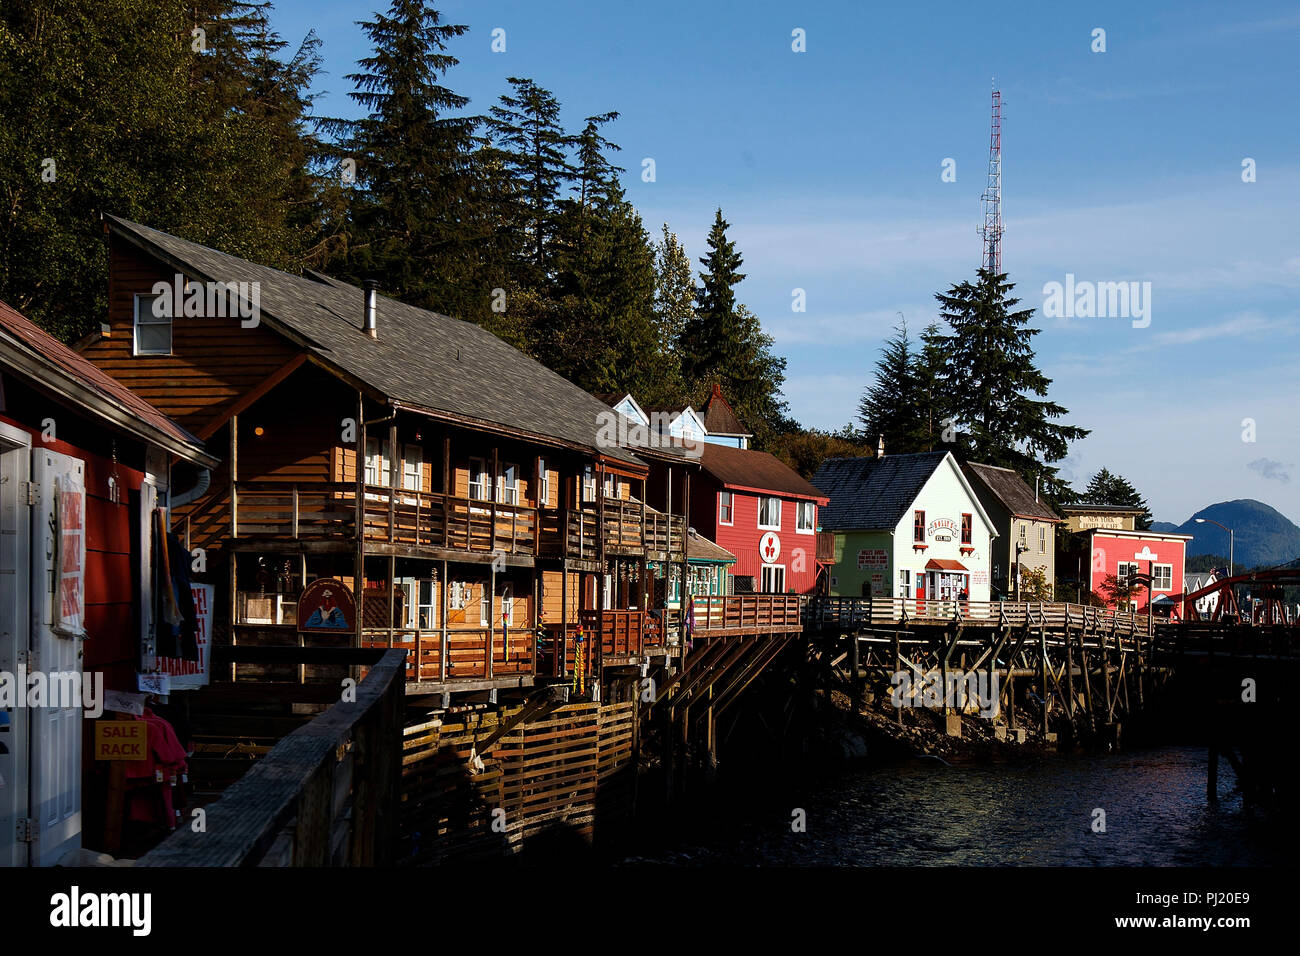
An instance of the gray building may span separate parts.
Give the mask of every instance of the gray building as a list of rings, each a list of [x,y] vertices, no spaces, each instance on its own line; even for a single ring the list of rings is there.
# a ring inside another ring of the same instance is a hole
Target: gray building
[[[1061,520],[1035,493],[1014,470],[985,464],[965,463],[963,469],[982,506],[994,523],[998,533],[992,544],[991,585],[995,599],[1001,593],[1009,597],[1015,597],[1017,569],[1043,568],[1048,588],[1054,590],[1056,570],[1055,529]]]

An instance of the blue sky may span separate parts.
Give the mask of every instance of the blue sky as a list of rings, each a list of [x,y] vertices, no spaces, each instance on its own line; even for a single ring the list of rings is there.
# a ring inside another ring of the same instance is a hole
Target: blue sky
[[[1063,475],[1081,484],[1102,465],[1128,477],[1146,495],[1158,519],[1180,522],[1211,502],[1244,497],[1263,499],[1300,524],[1300,431],[1295,368],[1300,352],[1300,138],[1295,51],[1300,43],[1300,6],[1262,3],[1092,3],[1065,10],[1054,4],[676,2],[480,2],[440,3],[445,20],[471,27],[449,50],[461,60],[446,82],[485,113],[515,75],[529,77],[556,93],[572,129],[587,115],[615,108],[622,115],[609,134],[621,147],[626,189],[654,236],[666,221],[698,261],[715,208],[721,205],[746,263],[738,297],[759,315],[789,364],[785,394],[796,419],[832,429],[851,419],[882,342],[902,312],[915,333],[937,315],[933,294],[973,275],[978,263],[992,77],[1003,95],[1003,264],[1024,303],[1036,309],[1038,359],[1071,422],[1093,430],[1063,464]],[[321,114],[354,115],[344,76],[368,50],[359,26],[377,4],[278,0],[274,22],[290,42],[314,27],[322,40]],[[1069,274],[1078,280],[1151,282],[1151,325],[1136,329],[1128,318],[1042,318],[1043,286]],[[806,313],[791,311],[795,288],[806,290]],[[795,28],[806,31],[806,53],[790,49]],[[945,158],[956,161],[956,182],[940,180]],[[506,52],[491,52],[495,28],[505,29]],[[645,157],[655,159],[656,181],[641,181]],[[1256,182],[1241,181],[1245,158],[1255,160]],[[1105,29],[1106,52],[1092,52],[1095,28]],[[1254,421],[1254,441],[1243,441],[1244,419]]]

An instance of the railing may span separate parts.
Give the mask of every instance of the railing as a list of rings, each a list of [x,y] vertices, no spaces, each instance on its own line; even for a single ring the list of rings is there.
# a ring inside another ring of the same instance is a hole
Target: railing
[[[356,701],[339,703],[282,739],[215,802],[205,807],[206,825],[202,832],[183,826],[136,863],[137,867],[340,866],[383,866],[392,864],[397,835],[404,700],[402,651],[392,651],[379,655],[352,650],[356,660],[374,664],[356,688]]]
[[[1150,625],[1146,614],[1061,602],[987,602],[890,597],[857,598],[823,596],[806,600],[804,610],[804,623],[812,628],[851,628],[905,623],[948,622],[960,620],[966,623],[1016,627],[1030,625],[1058,629],[1068,626],[1088,630],[1095,629],[1125,633],[1145,633]]]
[[[646,551],[680,555],[684,552],[686,523],[682,516],[668,515],[657,511],[648,513],[646,517],[645,547]]]
[[[637,610],[586,610],[579,613],[579,620],[585,633],[591,636],[591,640],[598,641],[603,655],[609,657],[633,657],[642,655],[645,646],[646,612]]]
[[[801,630],[800,596],[791,594],[752,594],[727,596],[699,596],[692,598],[687,620],[695,637],[728,634],[793,633]]]
[[[408,652],[406,674],[407,680],[425,683],[449,683],[532,676],[535,668],[535,633],[528,627],[498,625],[489,637],[489,628],[450,627],[446,629],[415,630],[411,629],[368,629],[363,632],[363,647],[404,649]]]
[[[540,553],[545,556],[566,556],[579,559],[596,560],[599,556],[599,515],[595,510],[567,509],[544,509],[541,518]]]
[[[602,533],[606,550],[615,553],[640,554],[645,549],[645,523],[647,516],[644,506],[639,502],[606,496],[603,501],[603,516]]]

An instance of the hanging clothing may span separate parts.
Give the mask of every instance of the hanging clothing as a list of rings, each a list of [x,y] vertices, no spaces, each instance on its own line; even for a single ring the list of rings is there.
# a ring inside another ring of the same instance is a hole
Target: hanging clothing
[[[199,661],[197,638],[198,621],[190,583],[190,556],[179,535],[165,531],[166,511],[159,508],[155,513],[155,566],[158,570],[156,594],[156,652],[158,656],[194,661]]]

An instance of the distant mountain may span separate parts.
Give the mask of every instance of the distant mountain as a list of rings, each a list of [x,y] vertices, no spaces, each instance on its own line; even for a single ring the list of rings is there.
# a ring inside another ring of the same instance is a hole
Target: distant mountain
[[[1217,521],[1235,531],[1235,565],[1240,568],[1278,565],[1300,559],[1300,528],[1271,506],[1252,499],[1240,499],[1211,505],[1203,509],[1181,525],[1160,521],[1152,523],[1152,531],[1195,535],[1188,545],[1187,555],[1214,554],[1227,556],[1229,552],[1229,534],[1212,524],[1197,524],[1194,518],[1201,517]]]

